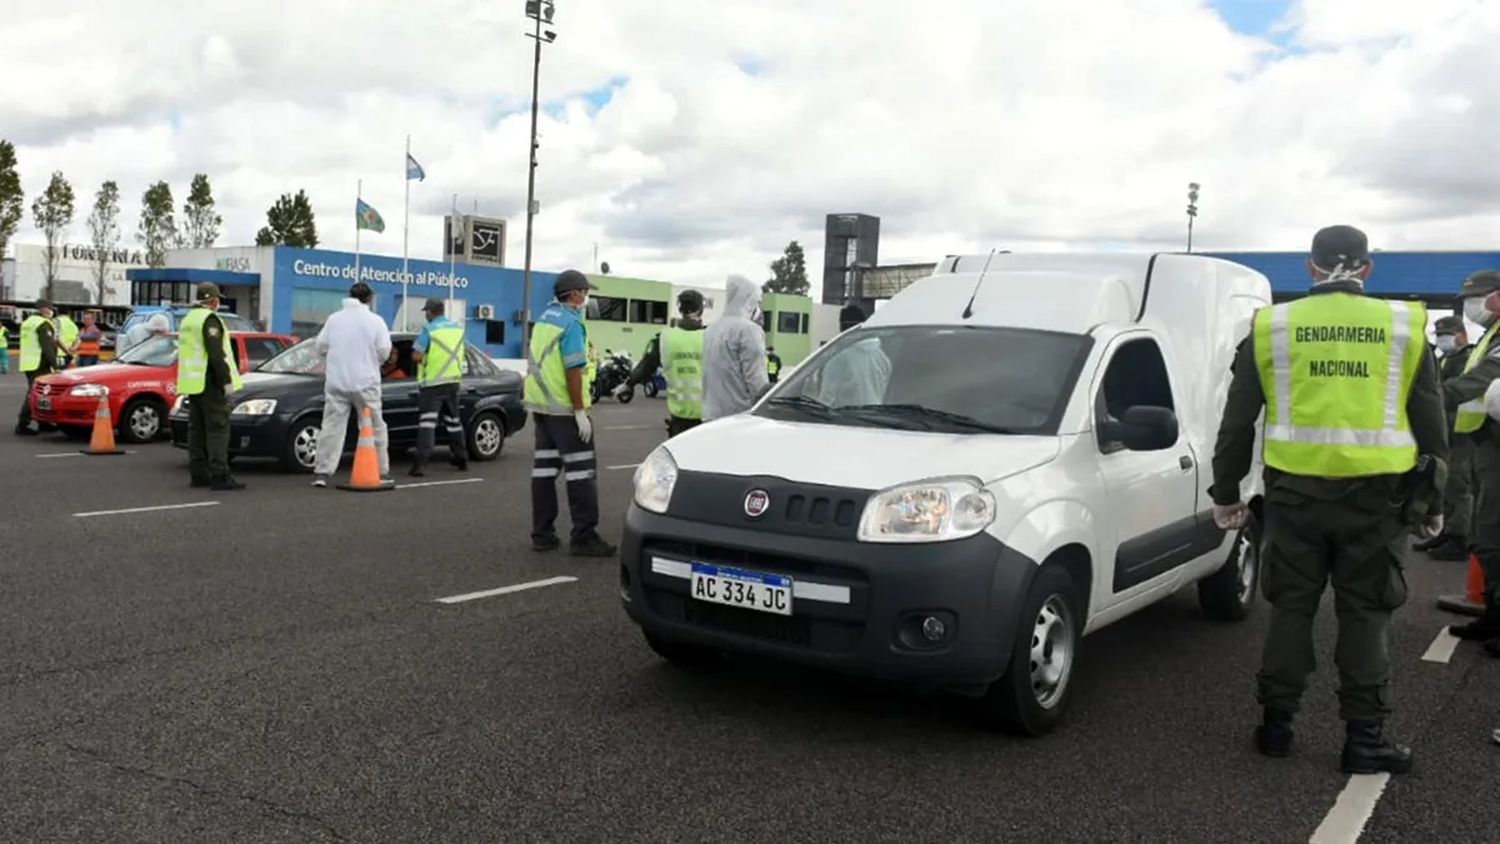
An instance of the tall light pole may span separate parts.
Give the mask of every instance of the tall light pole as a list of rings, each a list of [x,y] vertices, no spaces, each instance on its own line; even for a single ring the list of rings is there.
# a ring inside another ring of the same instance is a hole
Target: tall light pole
[[[537,137],[539,70],[543,42],[552,43],[556,38],[556,32],[550,29],[543,31],[543,24],[551,26],[555,11],[554,0],[526,0],[525,7],[526,17],[534,21],[534,31],[525,34],[534,39],[534,54],[528,177],[526,230],[525,237],[522,316],[523,328],[523,350],[529,348],[532,319],[530,309],[533,241],[533,223],[537,208],[535,197],[535,173],[537,165]]]
[[[1186,211],[1187,215],[1187,252],[1192,253],[1192,244],[1193,228],[1198,209],[1196,204],[1199,194],[1200,184],[1195,182],[1190,182],[1188,186],[1188,203]]]

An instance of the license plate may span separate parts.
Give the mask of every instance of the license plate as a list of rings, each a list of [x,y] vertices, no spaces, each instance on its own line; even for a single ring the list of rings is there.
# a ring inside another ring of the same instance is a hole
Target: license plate
[[[36,402],[39,410],[51,410],[52,406],[51,397],[37,397]]]
[[[691,582],[692,597],[697,600],[787,616],[792,614],[793,581],[790,577],[693,562]]]

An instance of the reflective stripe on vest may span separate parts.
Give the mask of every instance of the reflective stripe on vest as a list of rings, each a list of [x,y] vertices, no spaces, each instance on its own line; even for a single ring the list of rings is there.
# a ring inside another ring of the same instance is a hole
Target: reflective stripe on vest
[[[179,326],[177,393],[181,395],[198,395],[205,391],[207,383],[208,360],[204,330],[206,320],[213,312],[206,308],[194,307],[184,316]],[[231,378],[230,388],[238,391],[242,386],[237,361],[227,330],[221,333],[225,359]]]
[[[564,328],[539,321],[533,326],[531,343],[527,350],[527,375],[524,385],[524,405],[529,411],[554,415],[570,415],[574,412],[567,386],[567,370],[563,362],[560,347]],[[591,406],[590,391],[586,381],[582,394],[584,410]]]
[[[702,419],[703,384],[702,361],[704,334],[702,330],[691,331],[680,328],[668,328],[661,333],[659,344],[659,354],[667,384],[667,409],[670,415],[682,419]]]
[[[1478,431],[1488,417],[1483,395],[1460,405],[1457,412],[1454,429],[1454,433],[1469,434]],[[1500,327],[1500,320],[1488,329],[1477,346],[1472,350],[1462,373],[1466,374],[1471,370],[1487,355],[1496,332]]]
[[[40,327],[49,321],[39,315],[33,314],[24,321],[20,330],[20,371],[24,373],[34,371],[40,368],[41,360],[41,346],[38,334]]]
[[[1417,451],[1407,415],[1408,399],[1425,347],[1412,339],[1423,336],[1426,323],[1426,308],[1418,303],[1390,302],[1349,293],[1327,293],[1259,310],[1254,319],[1254,349],[1266,403],[1264,458],[1267,466],[1289,473],[1313,477],[1341,478],[1403,473],[1416,465]]]
[[[429,329],[429,346],[418,366],[418,386],[431,386],[460,382],[462,378],[462,364],[463,328],[456,326],[446,326],[435,330]]]

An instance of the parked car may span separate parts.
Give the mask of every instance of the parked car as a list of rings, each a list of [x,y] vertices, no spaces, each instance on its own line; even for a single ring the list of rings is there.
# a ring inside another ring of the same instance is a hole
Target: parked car
[[[108,395],[111,414],[121,441],[141,443],[151,441],[164,432],[168,411],[176,397],[178,342],[176,335],[156,336],[127,350],[112,363],[65,370],[38,378],[30,399],[33,417],[40,423],[58,425],[64,433],[79,438],[87,437],[92,429],[100,395]],[[248,372],[297,342],[292,336],[260,332],[231,332],[230,337],[240,372]]]
[[[1257,524],[1229,533],[1215,526],[1209,490],[1211,460],[1236,346],[1247,336],[1253,311],[1272,302],[1269,280],[1244,266],[1196,255],[1004,255],[952,257],[792,371],[748,412],[705,424],[661,444],[637,469],[621,547],[622,605],[660,657],[687,666],[739,651],[958,692],[977,699],[981,713],[993,723],[1024,734],[1042,734],[1057,724],[1072,694],[1080,638],[1195,583],[1204,613],[1222,621],[1243,620],[1254,605],[1260,561]],[[1259,508],[1259,472],[1252,472],[1240,494]]]
[[[235,458],[274,458],[286,471],[311,472],[315,462],[324,396],[324,362],[311,339],[298,343],[244,378],[243,389],[231,394],[230,454]],[[526,415],[521,402],[522,375],[497,367],[479,347],[466,343],[467,370],[460,395],[460,411],[471,459],[482,461],[498,458],[505,439],[523,429]],[[392,450],[414,447],[418,429],[418,390],[410,351],[415,334],[397,333],[392,336],[399,371],[411,374],[383,381],[383,416],[389,429]],[[169,417],[173,444],[186,448],[189,397],[178,397]],[[351,414],[345,448],[351,452],[357,442],[358,414]],[[446,430],[438,427],[437,444],[446,443]]]

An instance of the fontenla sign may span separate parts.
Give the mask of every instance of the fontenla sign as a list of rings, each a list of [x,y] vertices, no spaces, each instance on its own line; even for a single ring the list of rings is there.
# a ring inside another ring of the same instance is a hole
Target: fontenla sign
[[[400,270],[384,270],[365,265],[359,268],[359,280],[369,283],[383,283],[400,285],[448,287],[450,276],[446,273],[428,271],[403,274]],[[298,259],[293,262],[292,271],[295,276],[322,278],[340,278],[351,282],[356,281],[353,264],[343,265]],[[461,289],[469,287],[469,278],[455,275],[453,279],[453,287]]]

